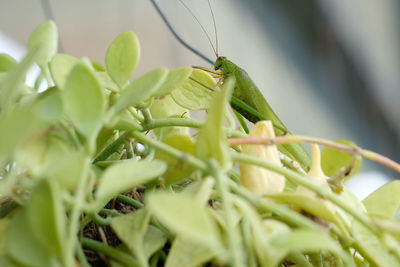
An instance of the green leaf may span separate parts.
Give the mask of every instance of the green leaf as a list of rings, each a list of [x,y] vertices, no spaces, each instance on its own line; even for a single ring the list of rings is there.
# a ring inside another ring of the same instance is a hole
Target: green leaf
[[[80,133],[90,140],[93,139],[101,127],[106,106],[106,100],[99,83],[92,71],[83,63],[78,63],[72,70],[65,85],[65,89],[63,93],[63,98],[64,110]]]
[[[29,50],[27,54],[20,63],[12,67],[5,77],[2,78],[0,82],[0,110],[6,110],[10,107],[13,106],[16,101],[21,95],[24,87],[20,85],[24,83],[25,75],[35,60],[39,53],[39,48],[34,50]]]
[[[7,251],[11,256],[15,260],[25,266],[40,267],[47,266],[51,267],[53,266],[57,266],[55,256],[52,251],[43,246],[36,238],[34,235],[34,231],[27,222],[28,220],[27,215],[25,210],[19,210],[14,216],[11,222],[7,235]]]
[[[88,169],[90,165],[90,160],[87,155],[80,151],[73,151],[69,149],[62,154],[54,155],[51,162],[48,166],[44,175],[50,179],[55,180],[59,185],[61,189],[70,190],[72,193],[76,189],[78,185],[80,180],[87,174]],[[61,149],[56,152],[62,152]]]
[[[24,107],[26,108],[17,109],[10,113],[0,115],[0,163],[2,164],[4,160],[8,159],[15,152],[17,147],[21,145],[34,135],[43,129],[43,125],[41,121],[36,117],[32,109]]]
[[[290,231],[288,228],[282,227],[278,224],[269,223],[268,228],[269,232],[267,232],[267,229],[258,213],[248,203],[237,197],[235,197],[235,206],[237,206],[241,216],[244,220],[249,222],[252,231],[251,232],[252,239],[256,254],[259,260],[262,264],[262,266],[276,266],[281,260],[284,255],[284,251],[271,246],[270,239],[279,234],[286,233]]]
[[[190,114],[188,110],[184,108],[179,105],[172,99],[171,95],[165,95],[167,96],[160,97],[154,100],[150,110],[152,115],[152,119],[169,118],[188,118]],[[158,128],[153,130],[157,136],[160,141],[171,134],[189,134],[189,127],[164,127]]]
[[[178,266],[193,267],[202,266],[202,264],[210,260],[215,256],[215,252],[207,246],[193,242],[188,239],[184,239],[183,237],[177,237],[174,241],[171,248],[166,261],[165,267],[174,267]]]
[[[354,247],[366,258],[372,263],[378,266],[398,266],[399,262],[395,259],[393,255],[386,247],[379,238],[365,227],[356,221],[353,222],[352,229],[352,234],[355,241]]]
[[[146,199],[146,202],[150,211],[155,216],[173,232],[184,239],[191,240],[191,242],[202,245],[210,249],[218,251],[221,251],[221,246],[216,229],[216,226],[208,213],[205,206],[192,197],[185,194],[175,194],[164,192],[151,193]]]
[[[368,213],[373,216],[381,217],[386,218],[394,218],[400,206],[400,180],[396,180],[391,182],[384,185],[372,193],[365,199],[363,201]]]
[[[342,168],[348,168],[344,173],[347,179],[355,174],[358,173],[361,168],[362,162],[362,157],[355,157],[347,152],[333,148],[329,147],[325,147],[322,151],[321,156],[321,166],[323,171],[327,176],[331,177],[338,174]],[[356,145],[352,142],[348,140],[341,140],[335,141],[344,145],[351,146],[355,147]]]
[[[61,118],[63,111],[61,92],[54,87],[48,89],[39,95],[35,104],[35,111],[38,117],[44,121],[48,123],[54,123]]]
[[[199,158],[206,160],[213,158],[217,160],[224,168],[228,168],[230,164],[226,136],[224,128],[224,115],[228,108],[230,99],[235,83],[235,78],[232,76],[225,80],[224,84],[220,91],[215,94],[210,106],[205,124],[200,129],[196,145],[196,153]]]
[[[151,257],[154,253],[162,248],[165,244],[167,240],[166,236],[162,231],[155,227],[151,225],[149,225],[145,234],[143,244],[143,249],[147,258]]]
[[[56,185],[47,179],[43,179],[37,183],[30,197],[27,208],[27,222],[33,232],[33,236],[52,254],[61,258],[63,254],[65,236],[66,230],[66,225],[64,209],[61,196],[62,192],[57,189]]]
[[[144,237],[147,229],[150,218],[148,211],[142,208],[141,210],[133,212],[129,214],[113,218],[111,225],[112,228],[120,239],[138,259],[142,264],[146,265],[147,260],[147,256],[145,254],[143,246]]]
[[[35,29],[31,35],[28,40],[28,48],[31,52],[36,49],[40,49],[39,50],[38,54],[35,60],[43,69],[47,64],[57,52],[58,40],[58,35],[57,28],[54,22],[49,20],[42,23]]]
[[[193,168],[182,160],[175,158],[171,157],[170,155],[166,154],[161,151],[157,150],[155,156],[158,159],[163,160],[168,166],[168,170],[164,173],[163,177],[166,184],[169,184],[177,182],[183,179],[188,177],[194,170]],[[166,144],[174,148],[186,153],[193,155],[194,153],[194,142],[190,135],[169,135],[162,141]]]
[[[65,84],[70,73],[74,66],[75,66],[82,61],[81,60],[77,58],[70,55],[64,54],[56,54],[50,63],[50,71],[52,75],[52,77],[55,83],[60,89],[64,89]]]
[[[336,223],[338,223],[338,221],[333,210],[330,209],[330,208],[324,200],[317,197],[311,194],[299,193],[280,193],[276,194],[268,194],[267,197],[272,199],[281,203],[289,204],[296,208],[300,208],[305,211],[326,220]]]
[[[171,92],[171,94],[176,103],[187,109],[192,110],[203,110],[208,108],[211,101],[213,97],[213,92],[209,89],[213,89],[216,85],[214,78],[210,75],[202,70],[194,69],[192,72],[191,79],[186,81],[183,85],[177,88]],[[208,88],[203,87],[207,86]]]
[[[148,72],[143,75],[126,86],[122,92],[119,98],[114,107],[117,113],[130,106],[135,106],[139,105],[142,101],[146,100],[152,96],[159,88],[167,76],[168,70],[163,67],[159,67]]]
[[[13,66],[17,64],[17,62],[10,56],[8,54],[0,53],[0,72],[8,72]]]
[[[308,253],[315,252],[328,251],[333,253],[339,256],[344,260],[345,266],[355,266],[350,256],[342,250],[338,243],[337,243],[327,235],[325,233],[308,230],[296,230],[277,236],[273,241],[273,245],[278,248],[283,249],[289,251],[298,251]]]
[[[155,96],[163,96],[168,94],[175,89],[183,85],[183,83],[187,81],[191,75],[193,70],[191,67],[187,66],[170,71],[164,82],[160,87]]]
[[[139,42],[134,32],[127,31],[120,34],[115,38],[108,48],[106,55],[106,67],[107,71],[114,82],[121,88],[127,83],[132,74],[135,70],[138,64],[140,56],[140,47]]]
[[[338,210],[351,229],[351,233],[354,240],[354,247],[359,251],[361,255],[369,261],[377,266],[397,266],[398,264],[391,253],[386,247],[383,243],[381,239],[349,215],[338,209]],[[350,206],[357,210],[365,212],[366,210],[362,202],[349,190],[345,190],[339,197]]]
[[[166,165],[164,162],[156,160],[152,161],[141,161],[129,160],[122,163],[115,164],[106,170],[99,182],[96,192],[97,207],[100,207],[118,194],[125,192],[138,186],[146,183],[160,176],[166,169]]]

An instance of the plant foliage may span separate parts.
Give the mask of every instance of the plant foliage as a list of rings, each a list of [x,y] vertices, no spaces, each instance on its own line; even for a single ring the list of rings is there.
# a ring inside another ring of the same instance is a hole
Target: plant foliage
[[[229,102],[236,83],[233,77],[218,83],[207,73],[187,66],[170,71],[164,67],[153,69],[133,80],[132,76],[140,60],[139,40],[133,32],[123,32],[112,41],[105,55],[105,66],[68,55],[56,53],[57,31],[54,22],[48,21],[38,26],[29,39],[27,55],[18,63],[8,55],[0,55],[0,266],[118,266],[251,266],[400,266],[400,228],[396,213],[400,204],[400,187],[397,181],[385,185],[360,202],[341,182],[360,167],[360,158],[328,148],[320,155],[319,147],[314,144],[312,150],[312,165],[308,173],[281,153],[276,145],[248,144],[230,145],[230,138],[275,138],[270,122],[257,122],[248,135],[233,118]],[[48,85],[43,91],[27,86],[23,80],[32,64],[39,64],[41,71],[37,85],[42,80]],[[204,121],[193,119],[189,110],[207,111]]]

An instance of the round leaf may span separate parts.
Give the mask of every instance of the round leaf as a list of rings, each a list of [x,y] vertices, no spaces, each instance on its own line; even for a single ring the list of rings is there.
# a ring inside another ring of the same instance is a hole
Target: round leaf
[[[365,199],[363,201],[368,213],[371,215],[377,216],[385,218],[393,218],[396,214],[400,206],[400,180],[396,180],[391,182],[384,185],[372,193]]]
[[[342,168],[350,167],[348,173],[345,173],[345,176],[349,178],[355,174],[360,170],[361,166],[361,158],[355,158],[350,154],[344,151],[329,147],[325,147],[322,151],[321,156],[321,166],[325,175],[331,177],[339,173]],[[345,145],[351,146],[355,146],[355,144],[348,140],[337,140],[338,143]]]
[[[57,86],[61,89],[63,89],[68,77],[68,76],[75,65],[81,61],[79,59],[69,55],[65,54],[56,54],[50,63],[50,70],[54,81]]]
[[[138,186],[146,183],[160,176],[166,170],[166,166],[164,162],[156,160],[150,161],[141,161],[129,160],[122,163],[115,164],[107,169],[99,182],[96,193],[97,202],[96,207],[101,207],[118,194],[125,192]]]
[[[139,61],[140,55],[140,47],[139,42],[134,32],[127,31],[120,34],[116,37],[108,48],[106,55],[106,67],[107,71],[114,82],[121,88],[127,83],[132,74],[135,70]]]
[[[58,33],[57,28],[54,22],[49,20],[42,23],[37,27],[31,35],[28,41],[28,49],[31,50],[39,49],[37,57],[35,58],[37,63],[42,67],[46,66],[47,64],[57,52],[58,40]]]
[[[182,238],[190,240],[194,243],[199,243],[211,249],[220,249],[220,245],[214,222],[212,221],[210,216],[207,212],[206,207],[191,197],[185,194],[175,194],[164,192],[152,193],[147,197],[146,202],[151,212],[164,224],[172,231]]]
[[[146,100],[152,96],[156,92],[167,76],[168,70],[163,67],[159,67],[148,72],[143,75],[129,84],[122,92],[119,98],[114,107],[116,112],[119,112],[126,108],[130,106],[134,106],[139,105],[142,101]]]
[[[17,62],[10,56],[6,54],[2,53],[0,53],[0,72],[6,72],[11,69],[11,67],[17,64]]]
[[[160,159],[168,164],[168,170],[164,173],[163,177],[166,183],[168,184],[176,182],[188,177],[192,173],[194,169],[183,161],[172,157],[160,151],[156,151],[156,158]],[[194,142],[190,135],[169,135],[162,141],[166,144],[183,152],[193,155],[194,153]]]
[[[64,108],[66,113],[69,117],[80,133],[88,138],[92,138],[93,134],[97,132],[101,126],[106,105],[105,98],[100,85],[94,74],[92,72],[84,63],[79,63],[72,70],[65,85],[63,97]]]
[[[183,85],[183,83],[187,81],[191,75],[193,69],[189,66],[180,68],[174,70],[169,73],[166,79],[159,89],[155,95],[156,96],[160,96],[169,94],[171,91]]]
[[[60,197],[62,191],[55,190],[58,188],[47,179],[44,179],[37,183],[31,195],[27,209],[27,220],[36,239],[52,253],[60,257],[63,255],[63,243],[66,229],[64,211],[62,204],[62,200]]]
[[[211,100],[212,100],[213,94],[210,88],[214,88],[216,85],[214,78],[210,75],[202,70],[194,69],[190,78],[181,86],[172,91],[171,94],[176,103],[180,105],[185,108],[192,110],[198,110],[207,109]],[[207,86],[208,88],[203,87]]]
[[[6,244],[8,252],[17,262],[22,264],[25,266],[41,267],[44,266],[54,266],[55,256],[46,248],[34,237],[33,232],[27,225],[27,217],[26,212],[27,211],[23,210],[16,213],[11,221],[7,235],[7,244]]]

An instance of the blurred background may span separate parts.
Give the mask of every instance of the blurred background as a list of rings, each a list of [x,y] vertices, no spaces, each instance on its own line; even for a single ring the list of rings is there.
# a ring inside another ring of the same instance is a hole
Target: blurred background
[[[249,1],[229,0],[211,0],[217,24],[219,47],[219,54],[224,55],[246,70],[262,91],[272,106],[291,131],[295,133],[331,139],[350,139],[361,146],[378,152],[400,162],[400,103],[400,2],[395,0],[253,0]],[[148,0],[29,0],[1,0],[0,5],[0,53],[8,53],[19,60],[24,54],[24,47],[31,32],[43,20],[53,18],[58,25],[60,38],[60,51],[79,57],[85,56],[103,63],[106,49],[115,36],[126,30],[133,30],[140,39],[142,51],[141,62],[135,76],[161,65],[173,68],[188,65],[210,66],[211,65],[181,46],[171,34]],[[158,1],[165,15],[182,38],[213,60],[215,56],[212,49],[200,27],[178,0]],[[376,164],[364,161],[364,167],[361,173],[349,182],[349,186],[362,198],[388,180],[397,179],[399,175]],[[214,36],[212,20],[206,0],[183,0],[198,18],[213,40]]]

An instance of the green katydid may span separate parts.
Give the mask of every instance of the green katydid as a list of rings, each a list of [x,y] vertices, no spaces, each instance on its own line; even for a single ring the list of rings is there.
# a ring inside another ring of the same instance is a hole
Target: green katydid
[[[231,101],[231,105],[238,113],[249,121],[255,123],[260,120],[271,120],[273,124],[277,136],[286,134],[290,134],[286,127],[272,109],[261,92],[249,76],[247,72],[225,57],[221,56],[218,56],[217,49],[215,49],[206,31],[188,7],[180,0],[179,0],[185,8],[189,11],[199,24],[202,29],[205,33],[217,57],[216,61],[214,62],[185,42],[175,31],[154,0],[150,0],[164,22],[176,39],[184,46],[197,55],[214,66],[215,71],[219,70],[221,72],[215,72],[206,68],[196,67],[205,71],[218,74],[225,78],[231,75],[234,75],[236,79],[236,86]],[[283,153],[288,155],[299,163],[308,170],[310,164],[310,159],[308,154],[302,146],[298,144],[288,144],[286,145],[281,145],[280,148]],[[211,7],[210,8],[214,22],[214,29],[216,29],[214,17]]]

